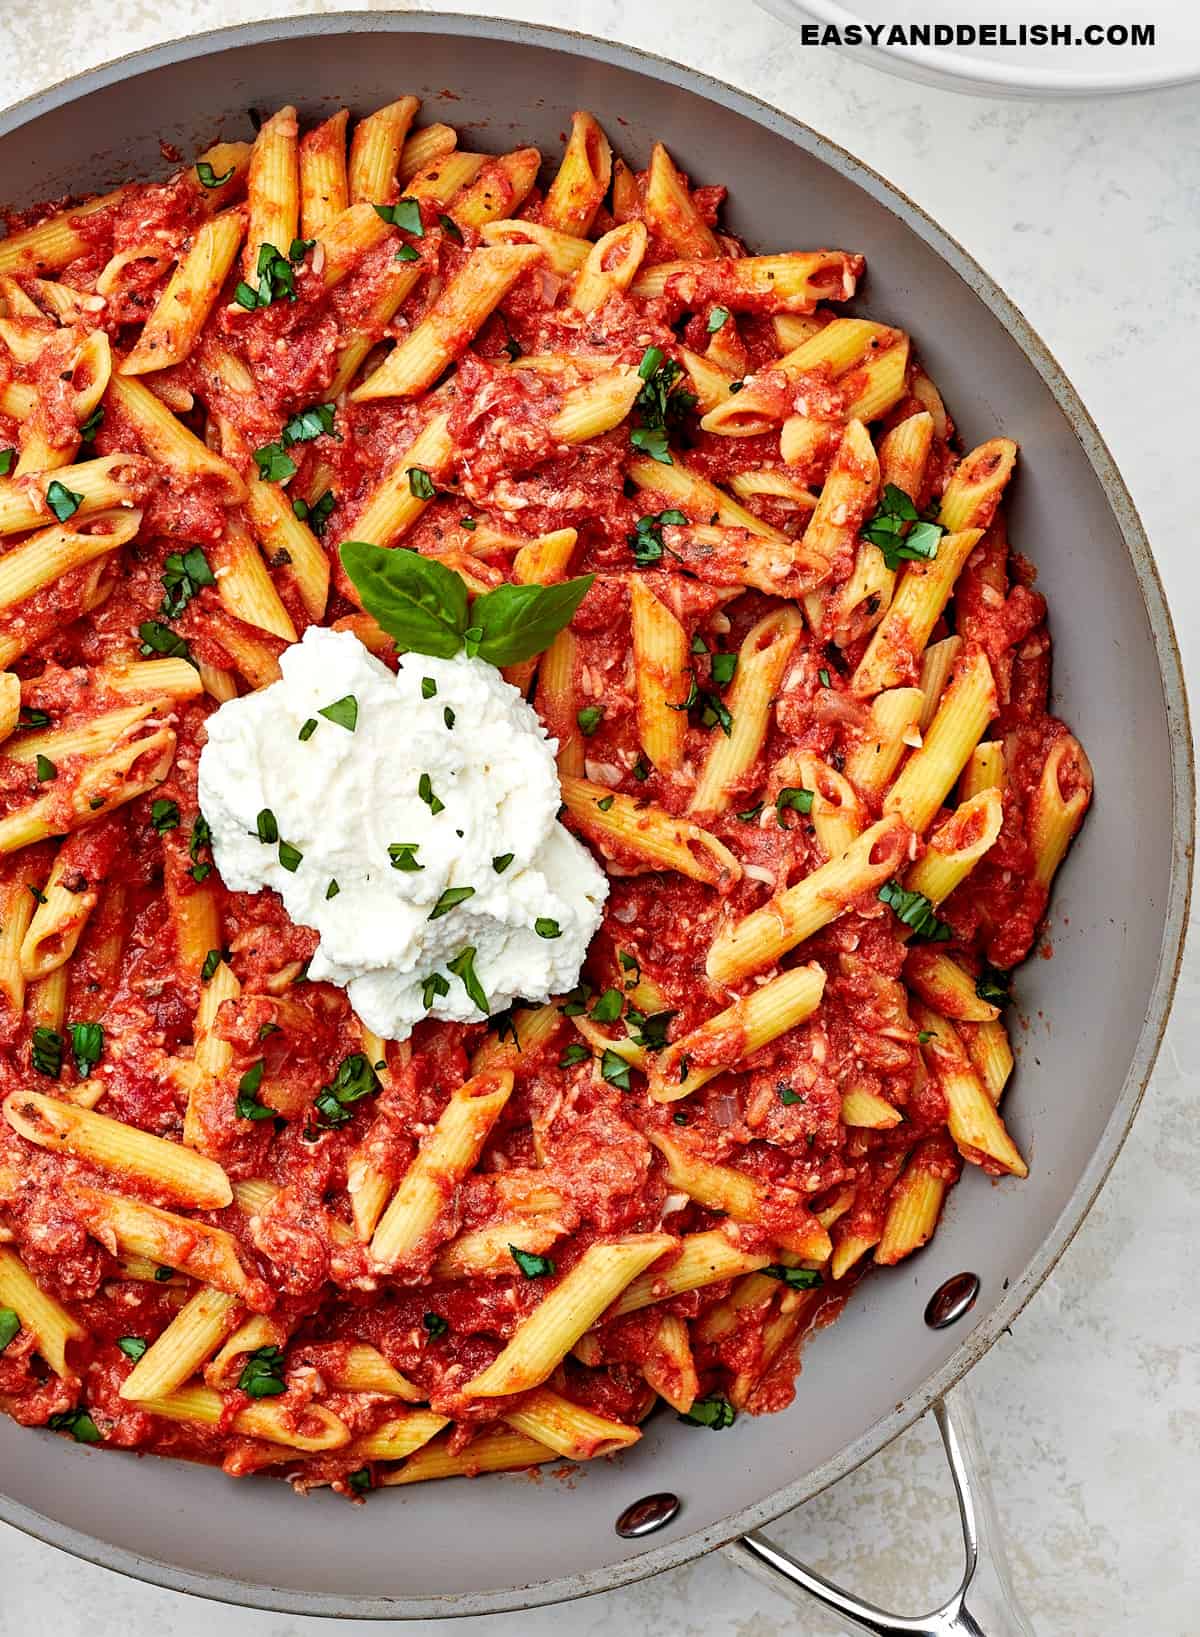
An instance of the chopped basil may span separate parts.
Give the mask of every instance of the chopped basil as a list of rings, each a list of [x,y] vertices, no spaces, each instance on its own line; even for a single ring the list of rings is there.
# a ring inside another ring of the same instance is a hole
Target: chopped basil
[[[104,1028],[99,1022],[82,1022],[70,1024],[72,1049],[79,1075],[83,1078],[87,1078],[101,1058],[104,1048]]]
[[[257,1349],[247,1355],[246,1360],[237,1382],[238,1389],[255,1399],[279,1396],[287,1390],[283,1375],[284,1359],[282,1349],[276,1345],[268,1345]]]
[[[406,244],[402,244],[397,250],[394,260],[404,262],[418,261],[420,258],[419,253],[412,245]]]
[[[916,937],[931,941],[946,941],[952,937],[952,930],[948,924],[939,920],[933,912],[933,905],[927,897],[919,892],[905,890],[897,881],[891,880],[878,889],[877,897],[892,909],[901,922],[912,929]]]
[[[1010,986],[1012,973],[995,967],[985,962],[976,981],[975,989],[977,997],[1001,1008],[1007,1006],[1011,1000]]]
[[[62,1412],[51,1415],[46,1425],[53,1430],[63,1430],[69,1432],[76,1442],[92,1444],[102,1442],[102,1437],[90,1413],[82,1407],[78,1407],[68,1412]]]
[[[44,728],[51,726],[52,719],[49,713],[45,711],[22,706],[19,713],[18,726],[25,729]]]
[[[316,501],[310,504],[298,496],[292,500],[293,513],[300,520],[307,523],[312,530],[318,537],[322,535],[326,524],[337,501],[333,490],[328,490]]]
[[[431,814],[436,815],[444,810],[445,805],[433,792],[431,779],[429,773],[422,773],[418,782],[418,794],[420,799],[430,808]]]
[[[233,178],[236,167],[232,164],[224,174],[217,176],[209,162],[201,160],[196,162],[194,167],[199,181],[205,189],[214,189],[223,186]]]
[[[680,1056],[678,1075],[678,1083],[683,1084],[688,1078],[690,1071],[690,1058],[686,1053]]]
[[[287,453],[282,443],[277,442],[267,444],[254,450],[253,457],[257,465],[259,478],[265,482],[283,483],[296,474],[298,466]]]
[[[456,719],[455,713],[451,707],[445,706],[443,712],[443,718],[445,725],[448,730],[453,729]]]
[[[180,823],[180,811],[176,802],[166,798],[158,798],[151,803],[151,822],[154,829],[161,834],[179,827]]]
[[[730,318],[730,312],[728,308],[718,305],[710,309],[707,322],[707,333],[712,334],[720,330]]]
[[[175,1270],[168,1266],[160,1266],[155,1271],[154,1278],[156,1282],[164,1283],[169,1282],[175,1277]]]
[[[665,544],[662,534],[663,525],[686,526],[690,521],[685,513],[671,507],[658,514],[650,514],[640,517],[635,524],[635,533],[626,537],[636,565],[640,567],[650,567],[662,560],[665,551],[677,557]]]
[[[651,769],[644,756],[639,754],[631,771],[634,778],[641,782],[645,782],[650,776]]]
[[[80,442],[89,443],[93,441],[96,433],[103,423],[105,414],[104,406],[101,404],[79,425]]]
[[[510,1253],[521,1272],[527,1277],[532,1278],[552,1276],[556,1270],[554,1261],[548,1257],[526,1252],[509,1243]]]
[[[210,981],[217,969],[225,958],[224,952],[218,948],[208,950],[201,968],[200,976],[202,982]]]
[[[447,214],[438,213],[438,221],[448,236],[460,244],[464,243],[463,235],[457,223]]]
[[[117,1339],[117,1346],[123,1354],[135,1363],[144,1355],[148,1347],[147,1341],[141,1337],[131,1336],[124,1336]]]
[[[21,1327],[21,1321],[16,1311],[9,1307],[0,1307],[0,1354],[4,1351],[20,1331]]]
[[[423,1315],[422,1322],[424,1327],[431,1339],[436,1340],[448,1334],[449,1326],[447,1320],[441,1315],[434,1312],[427,1312]]]
[[[298,740],[301,742],[306,742],[316,730],[319,724],[315,718],[309,718],[304,723],[298,733]]]
[[[631,445],[662,464],[674,464],[668,445],[668,434],[698,402],[695,393],[678,389],[685,370],[677,361],[665,359],[662,349],[652,345],[646,349],[637,370],[643,384],[633,405],[641,423],[631,434]]]
[[[630,973],[631,977],[627,980],[626,988],[636,987],[641,977],[640,964],[636,956],[626,951],[618,951],[618,959],[622,970]]]
[[[263,243],[260,248],[256,266],[257,288],[245,281],[239,282],[235,290],[235,300],[246,309],[264,308],[281,299],[296,300],[295,275],[290,261],[273,244]]]
[[[615,797],[611,794],[596,800],[597,809],[603,812],[608,812],[614,806]]]
[[[663,1049],[667,1044],[667,1030],[671,1021],[678,1013],[674,1010],[667,1010],[646,1016],[637,1011],[630,1011],[625,1018],[627,1031],[635,1043],[647,1050],[656,1051]]]
[[[762,800],[755,805],[747,809],[736,812],[734,817],[743,822],[751,823],[758,819],[765,805]]]
[[[288,250],[288,258],[291,263],[296,264],[302,261],[304,257],[316,244],[316,239],[304,239],[297,237],[292,240]]]
[[[449,993],[449,982],[442,974],[434,972],[423,980],[422,991],[423,1006],[426,1010],[430,1009],[435,999],[444,996]]]
[[[290,418],[282,429],[282,441],[285,448],[301,442],[311,441],[322,435],[334,436],[335,413],[336,407],[334,403],[328,402],[309,407]]]
[[[719,726],[727,738],[732,735],[733,716],[724,703],[716,694],[705,693],[700,696],[703,702],[700,712],[700,721],[703,726],[710,728]]]
[[[193,862],[189,873],[197,883],[201,882],[212,872],[212,862],[202,862],[199,858],[201,851],[210,849],[212,839],[211,830],[203,815],[198,814],[192,824],[189,843],[189,855]]]
[[[6,476],[10,474],[17,456],[16,448],[8,447],[0,451],[0,476]]]
[[[563,998],[563,1002],[558,1009],[563,1016],[568,1018],[582,1015],[586,1010],[587,1003],[592,993],[591,986],[585,982],[581,982],[576,988],[572,990]]]
[[[592,1009],[591,1015],[594,1022],[605,1023],[614,1021],[620,1017],[624,1001],[620,990],[613,987],[605,990]]]
[[[605,709],[603,705],[583,707],[577,713],[576,718],[578,726],[585,737],[592,737],[597,730],[604,716]]]
[[[802,787],[783,787],[777,794],[775,805],[779,824],[784,828],[784,811],[790,808],[805,816],[811,814],[815,798],[815,792]]]
[[[726,686],[732,681],[737,668],[738,658],[737,653],[713,653],[711,660],[711,674],[713,682],[719,686]]]
[[[767,1276],[782,1282],[789,1288],[795,1290],[806,1290],[816,1288],[823,1283],[822,1275],[818,1270],[792,1267],[781,1264],[771,1264],[760,1270]]]
[[[822,687],[827,689],[831,687],[831,680],[829,670],[825,668],[821,668],[818,672],[818,679]]]
[[[171,553],[166,557],[161,578],[165,593],[158,611],[166,618],[175,619],[181,614],[202,587],[215,585],[216,581],[203,550],[197,545],[182,553]]]
[[[325,894],[325,901],[329,901],[339,895],[340,891],[340,887],[335,877],[331,878],[327,886]]]
[[[415,466],[408,469],[408,480],[410,492],[413,497],[425,501],[434,500],[436,493],[435,485],[428,471],[423,468]]]
[[[64,1041],[58,1031],[50,1027],[38,1025],[33,1029],[31,1043],[31,1063],[35,1071],[51,1079],[57,1080],[61,1073]]]
[[[460,526],[470,532],[474,532],[477,527],[477,520],[469,516],[465,516],[459,519]]]
[[[376,1073],[364,1053],[355,1053],[346,1057],[340,1064],[332,1081],[321,1089],[314,1101],[318,1114],[318,1125],[331,1128],[347,1123],[351,1117],[349,1110],[351,1105],[378,1090],[379,1082]]]
[[[510,852],[505,854],[495,856],[492,860],[492,866],[495,873],[500,874],[504,873],[512,862],[515,855]]]
[[[673,1116],[673,1121],[678,1125],[685,1126],[689,1123],[686,1111],[682,1110],[677,1110]]]
[[[607,1082],[626,1092],[631,1091],[630,1072],[630,1064],[616,1052],[610,1048],[605,1048],[601,1060],[601,1076]]]
[[[256,830],[259,841],[265,845],[275,845],[279,839],[277,820],[272,810],[268,808],[264,808],[258,813],[256,821]]]
[[[578,1042],[573,1042],[565,1048],[558,1061],[558,1067],[565,1069],[575,1066],[591,1058],[591,1053],[587,1047]]]
[[[265,1065],[263,1060],[258,1060],[247,1069],[240,1078],[235,1106],[236,1114],[240,1118],[258,1121],[274,1118],[276,1110],[261,1104],[258,1094],[263,1077]]]
[[[730,383],[728,389],[730,395],[735,395],[741,391],[746,384],[744,380],[735,380]]]
[[[431,921],[441,918],[458,905],[475,895],[475,888],[470,886],[449,888],[442,892],[427,919]]]
[[[278,850],[278,859],[281,866],[290,873],[295,873],[304,856],[301,851],[285,840],[280,840]]]
[[[474,959],[476,952],[474,946],[467,946],[461,953],[446,963],[448,971],[460,978],[469,997],[478,1009],[487,1016],[489,1010],[487,997],[474,970]]]
[[[807,1092],[795,1092],[792,1087],[786,1082],[781,1081],[776,1083],[776,1093],[784,1107],[807,1103]]]
[[[534,928],[537,935],[543,939],[552,940],[561,936],[561,929],[557,921],[548,917],[540,917],[535,920]]]
[[[924,1029],[917,1032],[917,1040],[918,1044],[925,1044],[935,1038],[933,1031]]]
[[[364,1494],[369,1492],[373,1489],[374,1485],[370,1467],[364,1465],[347,1475],[345,1482],[353,1494]]]
[[[48,902],[47,897],[36,887],[30,883],[27,888],[37,904],[43,905]]]
[[[358,704],[356,696],[349,694],[320,709],[317,714],[353,733],[355,731],[358,717]]]
[[[417,237],[424,237],[419,200],[411,197],[404,197],[394,204],[374,205],[375,212],[385,221]]]
[[[861,530],[862,537],[878,547],[882,554],[886,568],[892,571],[897,570],[901,560],[932,560],[936,558],[941,538],[946,531],[940,524],[922,519],[909,495],[895,485],[888,483],[876,512]]]
[[[435,697],[437,693],[437,687],[435,679],[428,677],[423,677],[421,684],[421,691],[423,699],[429,699]]]
[[[155,653],[165,657],[180,657],[192,664],[196,663],[186,639],[155,619],[139,623],[138,632],[142,642],[141,651],[144,656]]]
[[[50,782],[56,780],[58,773],[57,765],[43,754],[37,754],[35,761],[36,778],[38,782]]]
[[[689,1411],[679,1416],[679,1420],[691,1425],[707,1428],[711,1430],[723,1430],[733,1425],[736,1420],[736,1411],[726,1398],[719,1394],[713,1394],[694,1400]]]
[[[425,867],[417,861],[416,856],[420,843],[390,843],[387,849],[392,869],[405,873],[413,873],[423,871]]]
[[[60,523],[66,523],[76,512],[82,503],[84,496],[71,491],[60,481],[56,479],[50,482],[46,491],[46,502]]]

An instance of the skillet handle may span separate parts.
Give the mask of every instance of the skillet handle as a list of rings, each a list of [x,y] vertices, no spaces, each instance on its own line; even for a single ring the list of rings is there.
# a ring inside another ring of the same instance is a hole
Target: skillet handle
[[[859,1598],[791,1558],[756,1531],[725,1548],[735,1562],[775,1589],[805,1603],[810,1597],[840,1617],[850,1629],[884,1637],[1036,1637],[1032,1626],[1018,1604],[1012,1587],[974,1407],[961,1384],[932,1407],[945,1447],[959,1508],[967,1564],[958,1587],[947,1601],[923,1617],[899,1617]]]

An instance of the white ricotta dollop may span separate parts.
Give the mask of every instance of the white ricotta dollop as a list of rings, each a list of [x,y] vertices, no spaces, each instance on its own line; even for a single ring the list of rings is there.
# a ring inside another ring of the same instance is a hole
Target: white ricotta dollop
[[[571,989],[601,918],[608,882],[589,853],[557,820],[560,797],[555,748],[533,710],[490,664],[461,654],[450,660],[406,653],[395,676],[351,634],[313,627],[281,656],[281,681],[224,704],[207,720],[208,740],[199,762],[199,805],[211,828],[213,857],[225,883],[235,891],[277,890],[292,920],[321,934],[309,976],[343,986],[361,1022],[386,1039],[404,1039],[423,1017],[479,1022],[484,1014],[468,992],[466,975],[447,969],[466,949],[491,1015],[520,997],[538,1002]],[[357,717],[353,731],[319,712],[352,697]],[[430,919],[449,889],[468,889],[472,895]],[[273,815],[278,841],[259,840],[259,814]],[[392,856],[414,861],[420,869],[395,868]]]

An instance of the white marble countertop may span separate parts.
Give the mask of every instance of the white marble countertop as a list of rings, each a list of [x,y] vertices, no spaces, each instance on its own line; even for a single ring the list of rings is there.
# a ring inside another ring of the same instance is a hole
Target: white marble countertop
[[[566,26],[649,48],[756,92],[855,152],[919,202],[996,277],[1047,341],[1100,424],[1140,508],[1166,583],[1194,692],[1200,698],[1200,574],[1195,563],[1192,435],[1196,322],[1200,316],[1200,204],[1195,156],[1200,145],[1200,86],[1127,99],[1045,104],[967,98],[897,80],[819,49],[801,49],[790,32],[745,2],[733,13],[727,0],[449,0],[444,10],[477,10]],[[1183,1637],[1200,1629],[1200,1568],[1194,1540],[1200,1517],[1200,1305],[1194,1298],[1194,1239],[1200,1195],[1200,1012],[1200,947],[1194,937],[1169,1033],[1145,1104],[1102,1196],[1061,1264],[1012,1330],[971,1375],[1019,1590],[1043,1637]],[[776,1538],[817,1566],[906,1612],[929,1606],[957,1576],[957,1528],[933,1429],[923,1425],[775,1529]],[[54,1632],[54,1637],[207,1637],[216,1625],[228,1637],[348,1637],[352,1625],[222,1609],[128,1581],[64,1556],[0,1525],[0,1631]],[[838,1627],[797,1611],[718,1556],[641,1585],[570,1606],[456,1624],[461,1637],[592,1637],[608,1631],[653,1633],[655,1637],[833,1637]],[[289,0],[192,0],[185,13],[152,0],[8,0],[4,98],[14,99],[124,49],[289,9]],[[339,6],[291,1],[296,10],[339,10]],[[434,1633],[427,1622],[387,1630]]]

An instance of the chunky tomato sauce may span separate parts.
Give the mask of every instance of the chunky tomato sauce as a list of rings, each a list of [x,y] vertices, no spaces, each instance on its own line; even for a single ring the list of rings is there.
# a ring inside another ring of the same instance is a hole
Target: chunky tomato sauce
[[[905,987],[911,932],[874,893],[865,894],[781,962],[818,964],[827,982],[817,1012],[750,1056],[736,1027],[698,1046],[691,1064],[718,1072],[682,1102],[651,1102],[641,1071],[603,1072],[573,1024],[612,989],[623,1014],[595,1025],[617,1044],[639,1026],[628,1012],[663,1014],[661,1050],[757,987],[758,977],[716,986],[704,966],[714,935],[828,862],[811,814],[775,803],[781,759],[809,752],[838,774],[869,732],[869,706],[850,683],[884,607],[864,605],[842,643],[811,612],[776,690],[762,747],[738,775],[725,810],[697,815],[742,867],[712,885],[656,868],[594,824],[566,818],[609,869],[612,893],[577,996],[564,999],[550,1037],[532,1044],[504,1017],[469,1028],[427,1022],[376,1062],[378,1086],[329,1129],[315,1103],[363,1036],[341,990],[305,978],[316,934],[291,923],[275,895],[228,892],[213,867],[196,798],[196,763],[215,696],[168,700],[113,678],[143,654],[139,627],[156,620],[210,682],[219,671],[245,689],[239,640],[275,656],[283,642],[240,623],[207,584],[171,619],[161,615],[167,557],[200,546],[214,569],[226,561],[230,508],[218,481],[169,470],[111,397],[79,460],[119,454],[143,524],[104,572],[75,568],[2,616],[0,633],[16,633],[23,725],[0,749],[0,819],[49,798],[51,835],[0,860],[10,915],[20,891],[39,897],[57,857],[69,890],[95,898],[57,1000],[45,980],[26,983],[21,1007],[0,999],[0,1095],[33,1089],[71,1100],[85,1080],[100,1085],[95,1111],[180,1142],[204,975],[181,960],[176,931],[193,898],[215,899],[222,949],[241,987],[217,1018],[230,1058],[193,1141],[237,1182],[271,1183],[262,1200],[188,1215],[232,1233],[248,1283],[233,1325],[254,1312],[276,1320],[287,1351],[280,1405],[298,1430],[317,1403],[359,1437],[405,1408],[393,1397],[336,1386],[351,1344],[372,1345],[451,1421],[452,1448],[513,1406],[462,1391],[596,1240],[661,1229],[681,1237],[722,1227],[742,1251],[766,1253],[820,1216],[834,1245],[863,1244],[841,1274],[720,1280],[601,1323],[550,1385],[597,1414],[636,1424],[662,1391],[730,1395],[747,1411],[779,1410],[792,1398],[800,1338],[837,1313],[883,1232],[894,1187],[906,1168],[952,1184],[961,1167],[938,1057],[923,1053]],[[678,768],[659,772],[641,748],[629,588],[636,575],[685,628],[698,694],[723,699],[722,661],[780,598],[746,586],[747,529],[696,537],[707,515],[660,523],[657,560],[637,563],[638,522],[680,507],[671,490],[633,485],[629,420],[582,445],[562,444],[548,427],[569,389],[603,368],[718,349],[718,313],[731,311],[719,352],[760,394],[776,424],[748,438],[701,430],[695,406],[671,418],[670,445],[689,471],[726,489],[740,473],[780,472],[807,494],[759,493],[745,503],[786,541],[777,592],[792,601],[817,588],[801,541],[863,375],[780,371],[779,299],[733,292],[726,258],[673,276],[657,298],[616,292],[586,316],[568,306],[568,279],[536,265],[459,353],[435,399],[336,400],[332,432],[292,445],[288,496],[309,504],[334,496],[321,537],[334,569],[327,624],[362,612],[336,555],[378,484],[438,408],[448,413],[453,456],[402,546],[444,558],[487,586],[509,578],[520,545],[552,529],[579,531],[568,572],[596,577],[576,616],[572,709],[533,683],[532,699],[559,740],[580,739],[587,780],[672,815],[684,816],[721,721],[692,708]],[[69,1346],[67,1376],[51,1373],[25,1326],[0,1350],[0,1405],[30,1426],[85,1405],[102,1442],[341,1486],[368,1463],[341,1448],[305,1458],[235,1429],[247,1392],[226,1385],[218,1426],[173,1422],[122,1399],[130,1338],[152,1343],[195,1288],[169,1265],[140,1267],[64,1186],[79,1180],[179,1212],[170,1194],[28,1142],[0,1120],[0,1236],[87,1333]],[[481,242],[425,200],[422,236],[391,232],[329,293],[310,253],[295,262],[295,296],[249,312],[225,289],[188,360],[150,379],[190,428],[221,445],[245,475],[294,414],[325,401],[340,351],[385,289],[400,242],[415,248],[421,273],[396,315],[372,334],[364,374],[413,329]],[[1029,813],[1051,749],[1068,731],[1048,713],[1049,639],[1029,564],[1010,553],[993,497],[951,603],[932,634],[988,656],[998,707],[986,733],[1005,749],[1002,829],[990,850],[937,910],[945,952],[974,980],[1027,955],[1046,910]],[[55,276],[83,298],[74,324],[25,318],[44,344],[31,364],[0,350],[2,381],[35,389],[40,435],[66,446],[76,435],[69,359],[82,335],[103,329],[117,358],[130,347],[204,218],[202,195],[183,179],[130,189],[114,207],[78,220],[85,249]],[[472,1175],[447,1190],[436,1225],[405,1264],[380,1270],[355,1232],[350,1191],[360,1161],[397,1185],[482,1045],[506,1037],[517,1086]],[[150,706],[133,739],[169,725],[176,745],[165,777],[139,797],[80,824],[72,804],[89,756],[64,754],[46,779],[20,749],[28,734],[74,727],[139,701]],[[455,1237],[515,1219],[538,1194],[557,1201],[543,1218],[553,1274],[439,1278],[433,1264]],[[672,1184],[654,1136],[761,1186],[757,1220],[735,1223]],[[933,510],[959,460],[952,423],[940,420],[914,506]],[[781,463],[778,422],[800,412],[817,425],[801,464]],[[312,623],[283,552],[267,565],[298,634]],[[863,543],[853,531],[823,570],[827,595],[848,581]],[[916,363],[875,438],[924,408]],[[73,1025],[101,1024],[104,1051],[84,1073],[72,1052]],[[846,1124],[849,1092],[881,1101],[895,1123]],[[263,1120],[238,1113],[238,1083],[260,1061]],[[34,1029],[50,1029],[63,1049],[57,1074],[36,1068]],[[692,1375],[669,1346],[671,1318],[687,1321]],[[554,373],[513,365],[551,353],[580,361]],[[693,192],[701,218],[716,224],[722,189]],[[249,370],[252,392],[231,386],[220,348]],[[0,414],[0,448],[23,446],[20,420]],[[673,246],[650,233],[646,265],[674,259]],[[881,816],[883,791],[862,790],[866,823]],[[46,312],[35,266],[17,285]],[[519,213],[537,224],[543,199],[535,190]],[[614,225],[602,206],[591,235]]]

